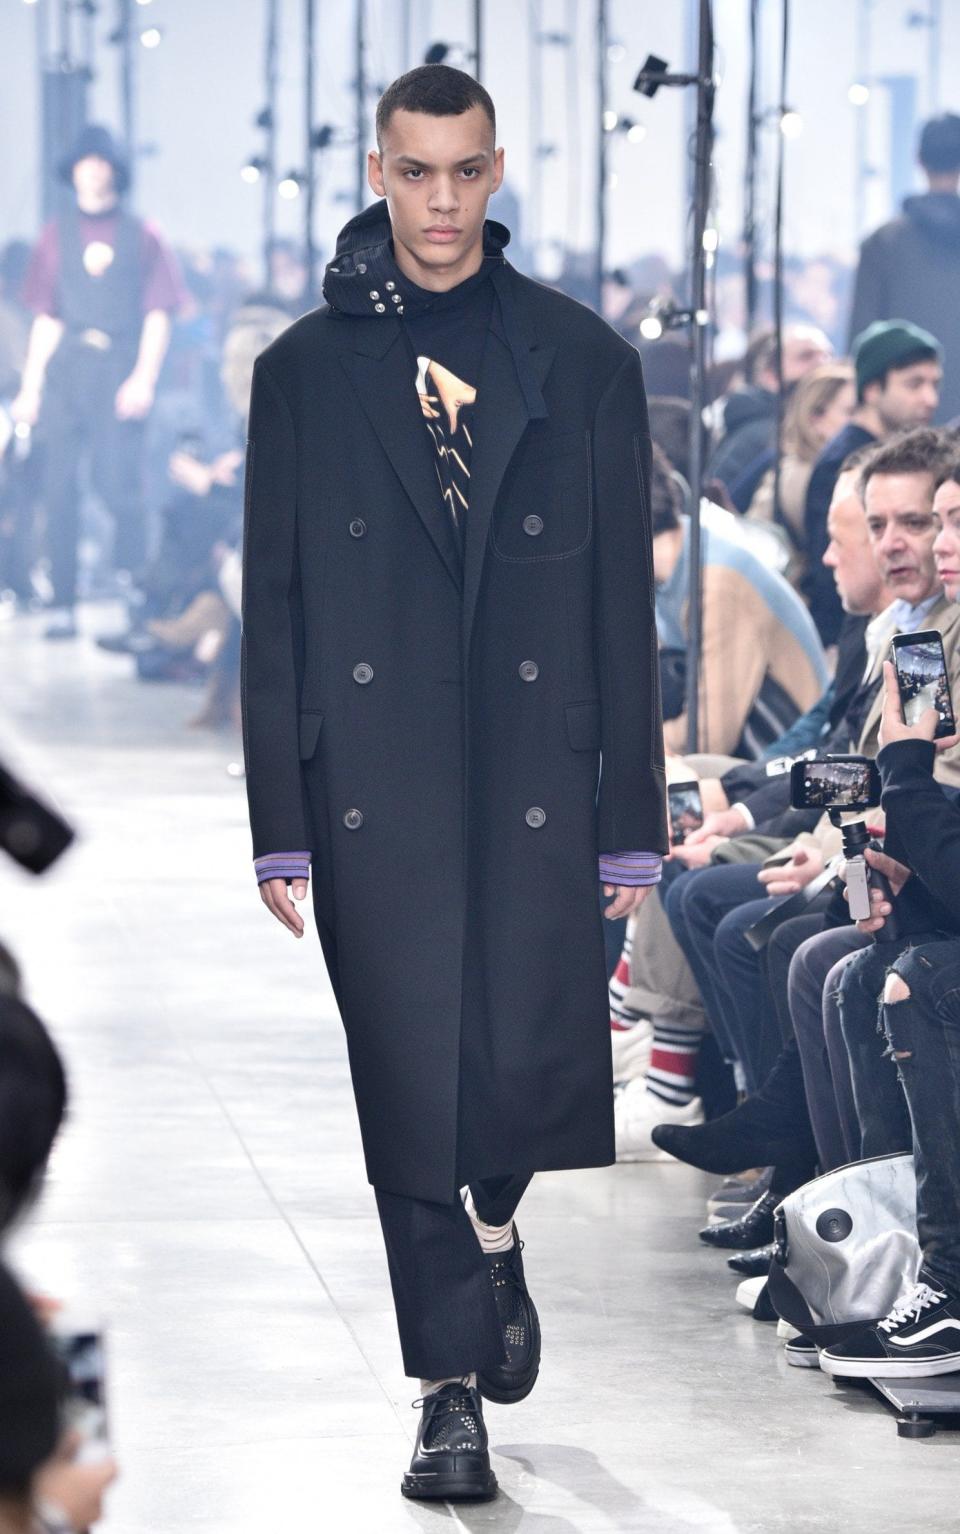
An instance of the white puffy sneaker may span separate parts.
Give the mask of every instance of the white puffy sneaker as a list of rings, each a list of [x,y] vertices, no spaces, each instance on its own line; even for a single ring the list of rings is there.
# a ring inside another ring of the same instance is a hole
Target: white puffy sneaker
[[[653,1039],[653,1025],[649,1019],[643,1018],[628,1028],[611,1028],[611,1039],[614,1081],[619,1083],[645,1076],[650,1064]]]
[[[649,1092],[644,1078],[636,1078],[615,1089],[614,1106],[617,1161],[626,1163],[643,1161],[675,1162],[675,1157],[653,1145],[651,1133],[654,1126],[665,1123],[693,1126],[704,1123],[703,1104],[698,1096],[686,1105],[671,1104]]]

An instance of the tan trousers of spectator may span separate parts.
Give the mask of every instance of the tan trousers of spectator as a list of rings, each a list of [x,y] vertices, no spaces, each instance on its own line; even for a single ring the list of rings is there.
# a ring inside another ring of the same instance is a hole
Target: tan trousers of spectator
[[[648,1017],[673,1022],[687,1028],[705,1030],[707,1021],[699,991],[686,959],[674,936],[658,893],[654,891],[632,919],[632,951],[630,967],[630,985],[624,1004]],[[684,759],[690,776],[700,778],[720,777],[736,763],[731,757],[699,755]]]

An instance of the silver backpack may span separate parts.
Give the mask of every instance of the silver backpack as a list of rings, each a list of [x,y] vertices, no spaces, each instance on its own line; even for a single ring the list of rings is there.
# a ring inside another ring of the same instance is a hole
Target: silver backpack
[[[785,1198],[775,1209],[774,1255],[767,1288],[776,1313],[821,1346],[828,1346],[885,1317],[904,1291],[913,1285],[922,1258],[916,1232],[916,1184],[913,1155],[899,1153],[851,1163],[814,1179]]]

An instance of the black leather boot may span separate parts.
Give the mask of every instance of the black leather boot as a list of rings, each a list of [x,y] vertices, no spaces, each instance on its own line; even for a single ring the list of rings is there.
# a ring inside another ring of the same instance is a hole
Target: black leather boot
[[[515,1223],[513,1227],[514,1246],[507,1251],[487,1254],[497,1307],[503,1329],[507,1360],[503,1365],[477,1372],[477,1383],[481,1394],[489,1400],[502,1404],[512,1404],[526,1397],[533,1388],[539,1372],[541,1343],[540,1325],[537,1312],[526,1286],[522,1260],[522,1244]]]
[[[772,1242],[774,1233],[774,1222],[773,1213],[782,1196],[769,1191],[760,1197],[747,1213],[738,1220],[706,1227],[699,1232],[700,1240],[709,1245],[723,1249],[749,1250]]]
[[[422,1405],[422,1417],[410,1469],[403,1475],[401,1494],[410,1499],[454,1501],[491,1499],[498,1491],[498,1482],[490,1466],[487,1435],[482,1413],[482,1404],[478,1390],[460,1381],[443,1385],[416,1403]]]

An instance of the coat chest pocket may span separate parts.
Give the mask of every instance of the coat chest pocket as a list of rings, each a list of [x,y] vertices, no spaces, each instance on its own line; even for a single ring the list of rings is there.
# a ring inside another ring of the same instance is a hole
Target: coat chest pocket
[[[590,433],[584,430],[531,436],[522,441],[505,475],[491,523],[492,551],[501,559],[512,562],[528,562],[569,557],[580,552],[589,543],[592,530],[592,470]]]
[[[306,760],[312,757],[315,753],[324,717],[322,712],[310,710],[301,710],[299,714],[299,756],[301,760]]]

